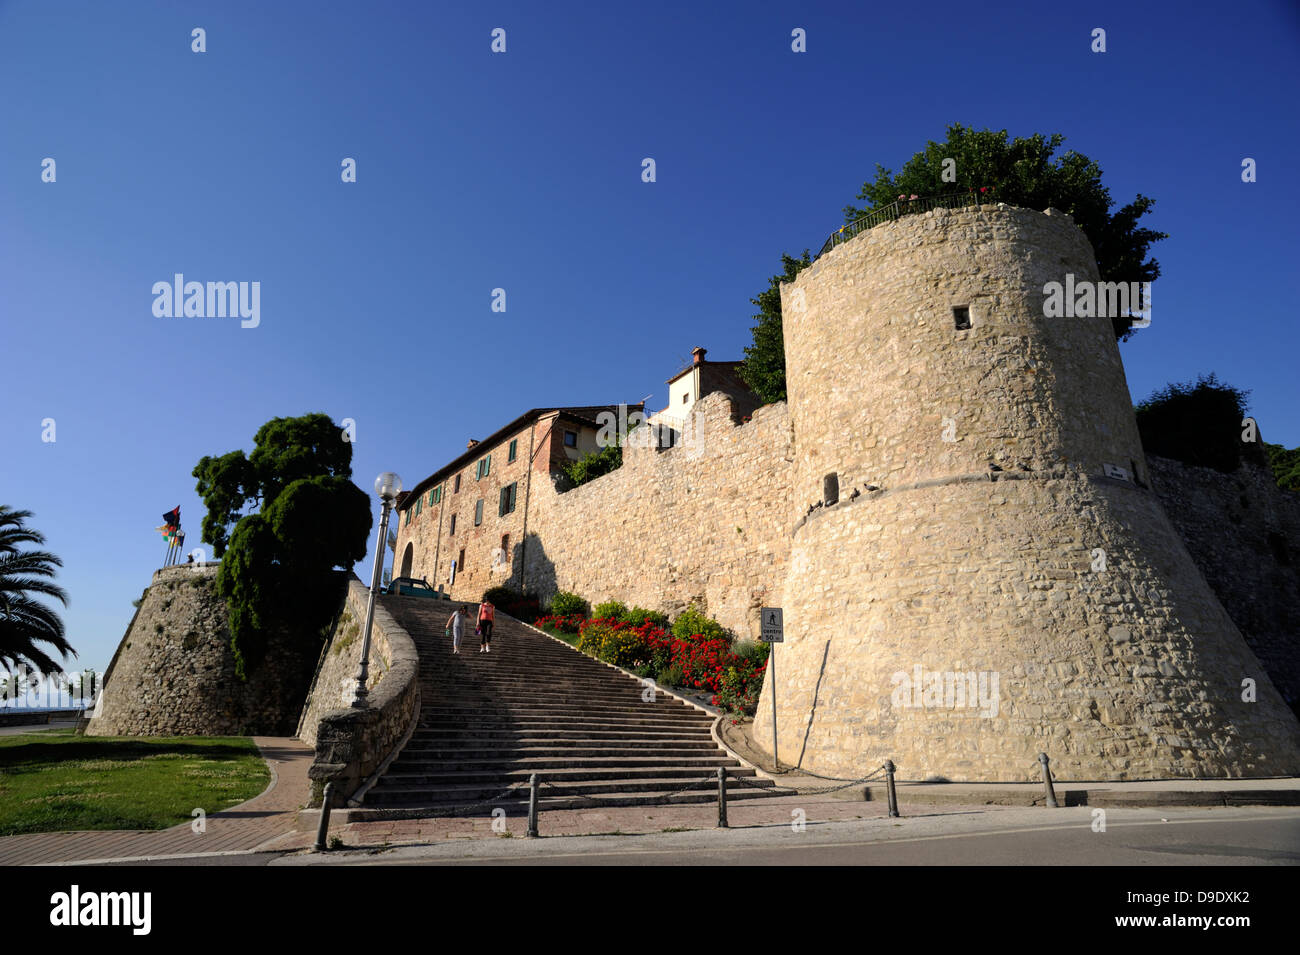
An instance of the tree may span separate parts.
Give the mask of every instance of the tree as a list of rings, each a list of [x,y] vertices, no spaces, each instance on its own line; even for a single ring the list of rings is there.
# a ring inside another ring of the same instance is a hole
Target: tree
[[[869,201],[866,207],[845,206],[844,215],[847,224],[898,199],[899,195],[933,196],[991,187],[996,200],[1037,210],[1055,207],[1071,215],[1093,245],[1102,282],[1152,282],[1161,274],[1158,262],[1147,255],[1150,245],[1168,235],[1136,225],[1155,202],[1140,194],[1112,215],[1109,210],[1115,203],[1101,180],[1102,170],[1096,162],[1071,149],[1054,158],[1066,138],[1060,134],[1009,139],[1007,130],[975,130],[955,123],[949,127],[945,143],[930,142],[895,175],[877,163],[875,180],[865,183],[857,198]],[[1121,316],[1112,319],[1117,338],[1125,339],[1132,334],[1131,319]]]
[[[1009,139],[1007,131],[975,130],[953,123],[944,143],[930,142],[905,164],[897,176],[877,163],[875,179],[864,184],[857,198],[868,201],[866,207],[846,206],[843,213],[846,225],[897,200],[900,194],[928,197],[990,189],[998,201],[1040,210],[1053,207],[1069,212],[1091,241],[1102,281],[1153,282],[1160,274],[1159,263],[1147,255],[1150,245],[1168,234],[1138,227],[1138,222],[1151,208],[1155,201],[1140,194],[1112,215],[1113,200],[1101,180],[1102,171],[1097,163],[1072,150],[1053,158],[1065,140],[1061,134]],[[783,272],[769,279],[769,287],[750,301],[759,307],[752,346],[746,347],[740,374],[753,391],[768,403],[786,398],[780,284],[791,281],[811,260],[806,250],[801,259],[782,254]],[[1132,333],[1131,318],[1120,316],[1112,319],[1116,338],[1125,339]]]
[[[1246,399],[1249,393],[1218,381],[1214,372],[1200,377],[1194,382],[1172,383],[1158,390],[1134,409],[1143,446],[1147,453],[1229,473],[1237,470],[1243,460],[1265,463],[1259,442],[1249,443],[1242,440],[1242,423],[1247,411]]]
[[[744,348],[745,358],[739,368],[740,378],[766,403],[772,403],[786,399],[785,358],[780,293],[780,284],[792,281],[802,269],[811,264],[810,250],[805,249],[801,257],[795,258],[787,254],[782,255],[783,272],[769,278],[769,287],[750,300],[760,310],[753,316],[757,323],[752,328],[753,344]]]
[[[20,551],[20,546],[27,544],[44,545],[45,536],[23,524],[32,512],[0,505],[0,664],[11,669],[23,664],[46,675],[61,673],[62,666],[37,645],[47,645],[64,657],[77,654],[66,638],[64,625],[58,614],[31,595],[38,594],[52,597],[66,606],[68,600],[66,592],[51,581],[62,562],[56,555],[43,550]]]
[[[1278,485],[1282,489],[1296,492],[1300,492],[1300,447],[1290,449],[1286,449],[1283,445],[1264,443],[1264,448]]]
[[[203,521],[203,537],[223,559],[217,575],[217,591],[227,602],[237,674],[244,680],[265,654],[267,633],[285,627],[304,640],[316,633],[331,619],[333,570],[337,565],[349,569],[364,556],[372,520],[368,496],[351,482],[351,447],[342,429],[321,413],[294,418],[275,418],[257,431],[253,452],[245,458],[242,450],[200,460],[193,472],[199,493],[208,509]]]
[[[587,454],[576,461],[564,463],[562,468],[575,487],[620,468],[623,462],[623,447],[621,443],[614,443]]]

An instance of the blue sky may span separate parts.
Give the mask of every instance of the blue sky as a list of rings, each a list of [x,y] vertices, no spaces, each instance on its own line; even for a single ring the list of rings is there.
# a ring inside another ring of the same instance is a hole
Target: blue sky
[[[245,448],[266,419],[317,411],[357,421],[354,476],[366,491],[379,470],[396,469],[410,485],[530,406],[666,399],[665,380],[702,344],[714,359],[739,358],[750,339],[751,299],[778,269],[780,253],[819,247],[878,162],[894,170],[954,121],[1024,135],[1055,132],[1100,164],[1117,206],[1141,192],[1158,200],[1144,224],[1172,234],[1153,249],[1162,266],[1151,327],[1121,347],[1134,398],[1206,371],[1248,390],[1266,440],[1300,445],[1295,304],[1300,17],[1291,2],[928,5],[802,4],[423,4],[10,2],[0,2],[0,303],[6,389],[0,409],[0,501],[33,511],[72,598],[64,616],[81,666],[105,667],[164,548],[153,527],[177,503],[194,547],[202,512],[190,472],[200,456]],[[154,317],[152,285],[179,272],[196,281],[260,281],[262,321]],[[339,181],[343,157],[357,160],[357,183]],[[1242,158],[1258,161],[1258,182],[1241,182]],[[1107,53],[1090,52],[1093,28],[1107,30]],[[192,28],[206,29],[207,53],[191,52]],[[642,158],[656,159],[657,183],[641,182]],[[790,51],[793,28],[807,30],[807,53]],[[490,32],[506,29],[506,53],[492,54]],[[41,182],[43,158],[57,160],[57,182]],[[491,312],[491,292],[506,289],[507,312]],[[41,441],[45,418],[56,420],[56,441]]]

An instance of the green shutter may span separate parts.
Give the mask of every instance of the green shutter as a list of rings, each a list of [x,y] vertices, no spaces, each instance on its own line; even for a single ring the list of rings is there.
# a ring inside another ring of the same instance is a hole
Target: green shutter
[[[489,454],[485,460],[486,464],[484,473],[486,475],[490,473],[491,463],[491,455]]]

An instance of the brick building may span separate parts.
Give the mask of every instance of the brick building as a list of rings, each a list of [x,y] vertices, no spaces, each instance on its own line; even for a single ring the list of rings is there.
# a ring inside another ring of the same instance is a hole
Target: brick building
[[[599,415],[603,412],[619,413],[617,405],[531,409],[482,441],[470,440],[464,453],[398,497],[397,508],[398,533],[394,575],[421,578],[460,599],[476,600],[488,586],[521,584],[516,570],[523,558],[534,482],[543,479],[549,486],[564,481],[562,466],[598,449]]]

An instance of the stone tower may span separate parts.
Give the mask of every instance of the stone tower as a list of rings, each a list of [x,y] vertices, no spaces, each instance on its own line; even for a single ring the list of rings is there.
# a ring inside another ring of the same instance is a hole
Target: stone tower
[[[1062,212],[984,206],[912,215],[875,227],[823,256],[782,290],[789,407],[795,443],[792,550],[784,592],[786,643],[777,649],[777,714],[781,760],[824,775],[854,778],[893,758],[902,779],[1010,781],[1038,779],[1037,752],[1047,752],[1060,779],[1101,780],[1289,775],[1300,773],[1300,727],[1199,572],[1147,483],[1146,464],[1109,318],[1045,318],[1044,283],[1098,280],[1093,250],[1085,234]],[[771,683],[758,706],[755,738],[771,745]],[[1243,701],[1243,681],[1254,681],[1254,702]]]

